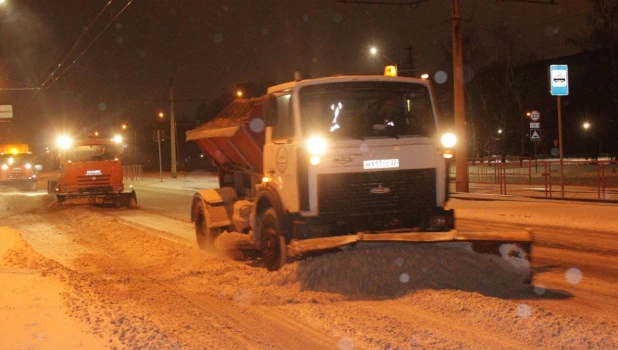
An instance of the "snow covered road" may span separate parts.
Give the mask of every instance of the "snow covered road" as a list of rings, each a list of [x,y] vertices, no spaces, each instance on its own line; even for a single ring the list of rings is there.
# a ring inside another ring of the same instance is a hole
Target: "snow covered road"
[[[526,288],[513,282],[491,259],[482,258],[459,249],[412,245],[366,245],[347,248],[340,252],[295,262],[276,272],[198,250],[194,245],[192,224],[151,210],[104,209],[85,206],[57,206],[41,197],[0,196],[0,206],[6,209],[0,215],[0,277],[3,287],[1,349],[74,347],[81,342],[91,348],[234,348],[264,349],[317,348],[347,349],[422,348],[458,349],[587,348],[605,349],[618,347],[618,325],[616,321],[618,256],[613,231],[570,229],[536,214],[537,222],[509,223],[535,216],[533,205],[517,205],[508,201],[489,202],[453,200],[451,204],[460,212],[459,228],[505,230],[533,226],[540,244],[534,248],[535,287]],[[59,338],[60,329],[51,326],[50,317],[77,329],[73,337]],[[24,276],[34,276],[40,281],[24,287]],[[42,299],[56,302],[56,309],[36,302]],[[556,209],[554,217],[569,210]],[[596,220],[587,225],[598,228]]]

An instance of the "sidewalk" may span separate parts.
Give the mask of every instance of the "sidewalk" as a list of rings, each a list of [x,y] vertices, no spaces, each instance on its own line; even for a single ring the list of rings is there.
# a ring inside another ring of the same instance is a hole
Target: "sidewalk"
[[[132,179],[124,179],[125,185],[133,185],[134,187],[145,186],[156,188],[169,189],[177,189],[189,191],[196,191],[204,189],[218,188],[219,184],[217,173],[200,170],[199,171],[187,172],[177,172],[176,178],[172,178],[170,172],[163,172],[163,174],[152,172],[147,172],[143,174],[143,176]]]
[[[618,189],[614,188],[606,188],[604,193],[599,194],[597,187],[592,187],[572,185],[565,185],[564,190],[564,198],[562,198],[562,191],[560,185],[553,184],[550,189],[541,184],[509,184],[501,188],[499,184],[488,184],[470,183],[468,194],[515,197],[550,200],[566,200],[604,202],[618,204]],[[451,193],[457,193],[455,189],[455,184],[451,182],[450,189]]]

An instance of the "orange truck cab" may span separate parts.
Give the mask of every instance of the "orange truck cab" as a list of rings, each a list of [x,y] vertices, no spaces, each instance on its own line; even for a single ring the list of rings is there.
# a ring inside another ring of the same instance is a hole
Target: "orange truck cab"
[[[22,191],[36,191],[37,187],[37,181],[35,163],[35,155],[28,151],[28,144],[14,144],[6,145],[0,145],[0,186],[16,188]]]
[[[91,204],[113,203],[117,206],[135,206],[137,202],[135,193],[131,187],[127,192],[123,183],[123,171],[121,159],[122,148],[120,144],[108,139],[86,139],[72,142],[61,149],[59,155],[61,162],[61,173],[58,179],[48,181],[48,192],[55,193],[57,198],[60,202],[73,198],[88,198]]]

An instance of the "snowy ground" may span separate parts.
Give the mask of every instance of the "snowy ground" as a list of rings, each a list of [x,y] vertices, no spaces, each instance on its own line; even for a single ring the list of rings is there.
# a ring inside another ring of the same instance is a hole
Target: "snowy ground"
[[[448,202],[465,226],[516,227],[543,227],[541,239],[560,243],[546,244],[537,249],[550,262],[541,266],[555,272],[541,272],[533,289],[517,284],[494,258],[447,247],[382,244],[347,248],[343,251],[291,263],[273,274],[259,267],[196,250],[189,223],[166,218],[164,223],[154,214],[140,210],[112,210],[79,206],[55,206],[44,196],[0,196],[0,294],[0,349],[115,348],[278,348],[386,349],[391,348],[504,348],[585,348],[606,349],[618,347],[616,272],[618,253],[613,235],[618,229],[618,206],[526,200],[504,196],[498,200],[460,195]],[[568,228],[583,229],[601,243],[573,247],[575,238],[562,235]]]

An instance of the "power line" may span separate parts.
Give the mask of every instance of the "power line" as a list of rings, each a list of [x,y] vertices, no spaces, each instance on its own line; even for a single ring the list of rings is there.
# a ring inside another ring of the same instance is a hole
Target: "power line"
[[[84,56],[89,49],[103,34],[120,15],[132,4],[134,0],[129,0],[126,4],[105,26],[98,34],[79,54],[59,75],[54,78],[49,83],[49,85],[53,84],[61,78],[80,58]]]
[[[501,0],[504,2],[510,1],[511,2],[519,2],[535,4],[554,5],[558,5],[558,3],[554,0]]]
[[[383,5],[406,6],[414,6],[424,2],[430,1],[432,0],[423,0],[401,1],[391,1],[383,0],[385,1],[375,0],[338,0],[335,2],[342,3],[362,4]]]
[[[91,22],[85,29],[80,36],[66,54],[59,64],[57,64],[55,69],[51,72],[46,80],[41,83],[41,88],[45,87],[45,86],[54,76],[60,69],[64,67],[64,63],[65,63],[87,33],[94,24],[104,12],[111,4],[113,0],[109,0],[107,4],[104,7],[95,17]],[[50,66],[45,70],[48,71],[54,65],[50,63]]]

